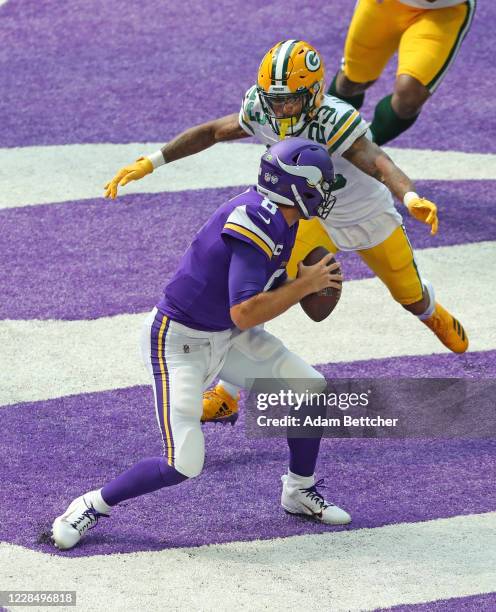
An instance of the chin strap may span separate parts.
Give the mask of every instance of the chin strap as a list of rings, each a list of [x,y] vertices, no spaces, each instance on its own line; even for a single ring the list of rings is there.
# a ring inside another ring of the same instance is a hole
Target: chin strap
[[[301,211],[306,219],[310,218],[308,211],[295,185],[296,184],[291,184],[291,189],[296,200],[297,201]]]

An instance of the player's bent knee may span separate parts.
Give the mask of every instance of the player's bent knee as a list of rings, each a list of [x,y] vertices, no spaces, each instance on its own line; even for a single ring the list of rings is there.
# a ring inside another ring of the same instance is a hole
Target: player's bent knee
[[[340,72],[337,78],[336,85],[337,90],[339,94],[349,97],[358,95],[365,92],[376,80],[371,80],[363,82],[359,82],[351,80],[344,72]]]
[[[425,86],[412,76],[406,75],[399,75],[395,83],[393,98],[393,108],[401,118],[409,118],[413,117],[419,113],[423,105],[430,96],[430,92]]]
[[[415,101],[409,100],[404,100],[399,98],[394,105],[394,109],[398,116],[402,119],[410,119],[414,117],[419,114],[422,108],[423,103],[419,103]]]
[[[199,425],[198,428],[191,428],[187,431],[176,441],[174,467],[177,471],[189,478],[193,478],[199,475],[202,471],[204,463],[205,452],[203,435]]]
[[[203,462],[201,466],[189,466],[182,468],[184,467],[176,467],[176,470],[182,474],[188,479],[194,478],[200,475],[202,471],[203,467]]]
[[[275,362],[273,368],[274,375],[283,383],[284,387],[290,388],[296,393],[302,393],[307,391],[311,393],[321,393],[326,387],[326,381],[323,375],[310,365],[285,347],[283,347],[280,356]]]
[[[204,460],[202,457],[201,461],[182,460],[180,464],[176,462],[175,468],[179,473],[184,475],[189,479],[194,478],[200,475],[203,469]]]

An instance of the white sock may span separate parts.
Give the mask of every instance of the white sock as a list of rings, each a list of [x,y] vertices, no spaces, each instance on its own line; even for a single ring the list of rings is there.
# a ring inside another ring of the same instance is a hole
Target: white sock
[[[435,294],[434,289],[431,283],[427,280],[423,280],[423,285],[427,290],[429,297],[429,305],[425,311],[421,314],[416,316],[422,321],[427,319],[431,317],[434,312],[435,308]]]
[[[299,489],[312,487],[315,483],[315,476],[303,476],[296,474],[292,472],[288,469],[288,477],[286,483],[287,487],[291,489]]]
[[[240,390],[240,387],[234,385],[222,380],[219,380],[218,384],[232,397],[236,399]]]
[[[99,512],[105,514],[109,514],[112,508],[112,507],[107,504],[104,500],[101,493],[102,489],[92,491],[85,495],[85,499],[88,499],[95,509]]]

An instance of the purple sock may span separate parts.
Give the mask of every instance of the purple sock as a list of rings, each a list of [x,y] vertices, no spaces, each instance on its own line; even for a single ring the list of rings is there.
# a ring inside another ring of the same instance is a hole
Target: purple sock
[[[290,455],[289,468],[292,473],[302,476],[311,476],[315,473],[315,469],[318,456],[321,438],[288,438],[288,443]]]
[[[172,467],[168,465],[165,457],[150,457],[142,460],[138,463],[118,476],[103,487],[101,492],[103,499],[109,506],[113,506],[125,500],[155,491],[161,488],[177,484],[188,478],[180,473]]]

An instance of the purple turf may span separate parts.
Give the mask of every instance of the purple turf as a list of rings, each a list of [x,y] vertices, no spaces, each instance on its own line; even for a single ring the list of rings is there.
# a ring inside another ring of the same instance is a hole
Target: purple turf
[[[483,594],[457,598],[446,599],[418,604],[395,606],[391,608],[384,608],[378,609],[374,612],[470,612],[494,612],[496,609],[496,593]]]
[[[290,37],[306,38],[320,50],[327,64],[328,82],[337,67],[354,2],[345,0],[316,4],[287,0],[270,3],[254,0],[248,8],[239,1],[173,3],[78,0],[66,4],[56,0],[13,0],[0,7],[0,72],[2,78],[0,147],[96,142],[167,141],[182,128],[238,110],[244,90],[253,83],[261,56],[275,41]],[[0,318],[85,319],[125,312],[145,312],[154,304],[195,229],[235,188],[121,198],[115,203],[93,200],[0,211]],[[73,497],[101,484],[141,458],[162,452],[149,387],[135,388],[15,405],[0,410],[1,441],[0,451],[0,539],[44,552],[56,552],[46,541],[46,529]],[[326,532],[327,527],[284,515],[279,506],[280,477],[287,465],[286,441],[247,439],[242,416],[236,428],[205,426],[207,457],[205,472],[196,480],[125,503],[66,556],[84,556]],[[325,439],[317,471],[325,478],[329,497],[353,513],[352,529],[496,510],[496,440],[339,440]],[[394,142],[394,146],[496,153],[492,88],[496,75],[491,39],[496,10],[494,2],[480,2],[474,24],[449,74],[414,126]],[[440,234],[432,239],[425,226],[406,219],[410,237],[416,249],[496,239],[492,181],[418,182],[418,191],[440,204]],[[479,353],[403,357],[321,365],[320,370],[330,377],[378,377],[411,376],[493,378],[496,371],[496,350]],[[494,593],[393,608],[398,612],[496,609]],[[375,102],[392,89],[394,61],[367,95],[363,111],[370,120]],[[367,278],[371,274],[355,255],[340,255],[347,279]]]
[[[237,111],[244,91],[253,84],[262,55],[278,40],[293,37],[307,39],[319,49],[326,63],[329,83],[339,64],[346,32],[354,4],[346,0],[304,5],[296,0],[281,0],[268,4],[262,0],[253,0],[248,7],[239,0],[223,0],[214,4],[195,0],[187,3],[159,3],[149,0],[134,4],[124,1],[77,0],[62,4],[57,0],[25,0],[21,2],[9,2],[0,8],[0,71],[2,79],[0,147],[90,142],[122,142],[166,140],[190,125]],[[400,146],[477,151],[496,151],[494,135],[493,90],[496,74],[491,42],[496,10],[493,2],[480,3],[473,25],[456,61],[417,124],[395,142]],[[370,119],[374,103],[392,90],[395,68],[394,60],[369,94],[364,109],[366,118]]]
[[[438,354],[418,356],[398,357],[393,357],[382,359],[373,359],[331,364],[323,364],[318,368],[328,379],[337,378],[357,378],[406,377],[447,378],[494,378],[496,370],[496,350],[483,352],[467,353],[458,355],[452,354]]]
[[[143,457],[161,454],[161,442],[153,411],[151,387],[136,387],[130,389],[60,398],[51,401],[14,405],[0,411],[0,430],[18,433],[4,438],[0,451],[0,539],[46,552],[55,552],[42,538],[52,519],[64,510],[71,499],[89,489],[98,487]],[[256,440],[246,438],[242,418],[236,427],[205,426],[207,457],[204,473],[198,479],[124,503],[74,550],[65,554],[76,556],[159,549],[234,541],[272,538],[329,531],[328,527],[285,515],[279,507],[280,477],[287,467],[287,447],[284,439]],[[496,440],[339,440],[325,439],[323,443],[317,471],[319,477],[325,477],[329,497],[352,512],[354,518],[350,530],[496,510],[496,495],[493,484],[496,473]],[[462,363],[457,356],[410,358],[370,361],[366,370],[368,376],[410,374],[428,369],[437,375],[466,375],[468,361],[473,367],[468,373],[494,371],[495,351],[465,355]],[[338,366],[334,375],[347,374],[346,366]],[[457,368],[449,367],[449,361],[459,364]]]
[[[3,230],[0,236],[0,288],[3,298],[0,302],[0,317],[17,319],[36,318],[81,319],[148,310],[156,303],[165,284],[194,233],[220,204],[240,190],[234,188],[123,197],[113,204],[102,199],[13,209],[0,211],[0,222]],[[418,182],[418,189],[439,203],[441,223],[438,237],[431,237],[427,227],[405,215],[405,222],[414,248],[425,248],[496,239],[496,215],[480,215],[481,209],[488,210],[493,206],[490,181]],[[339,254],[347,280],[371,277],[372,273],[356,254]]]

